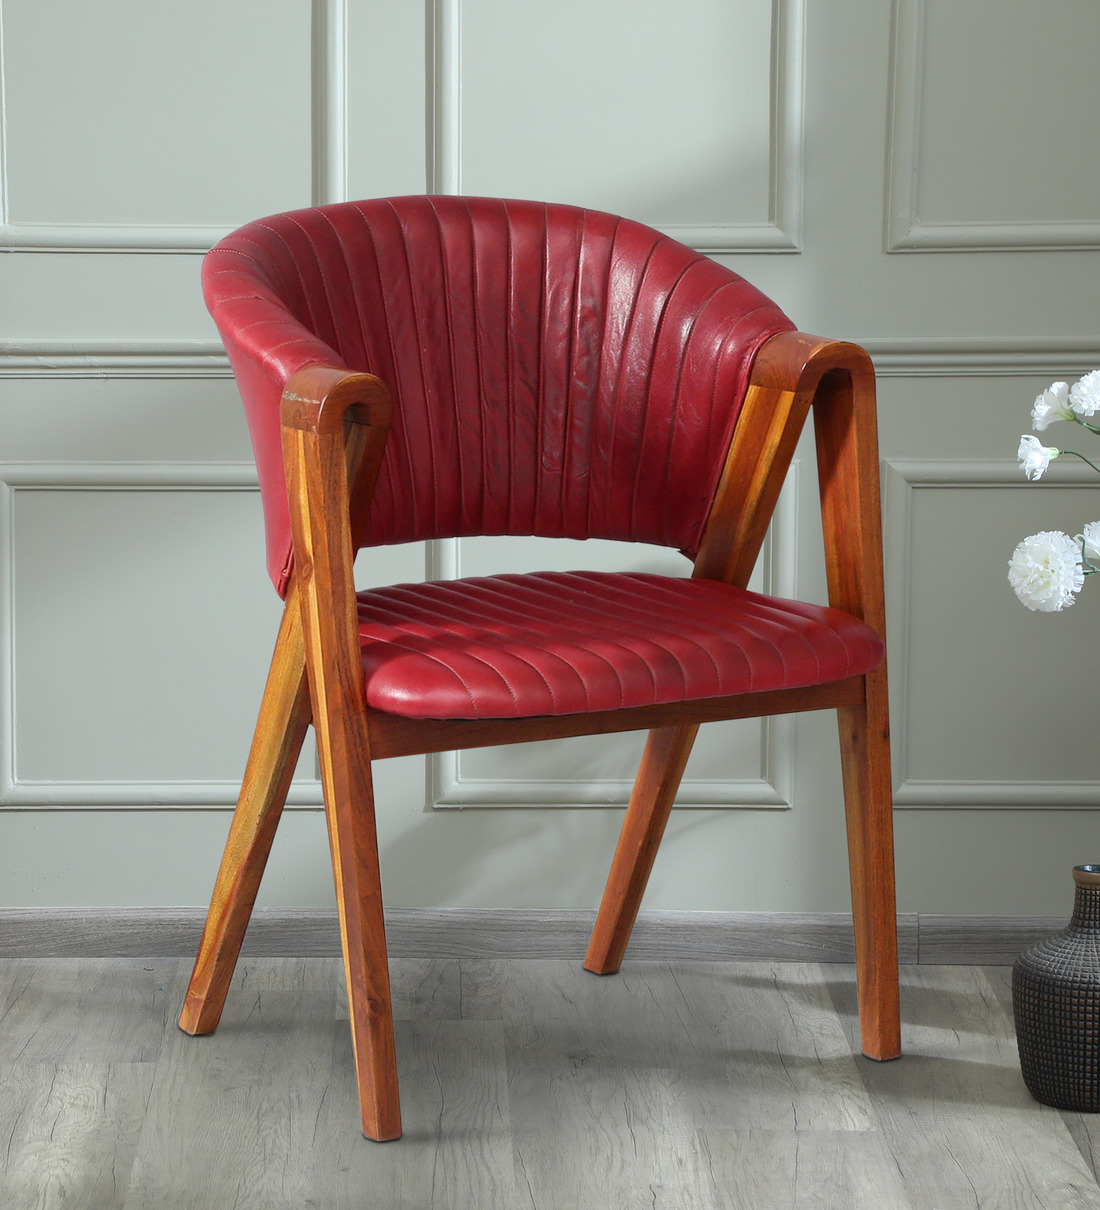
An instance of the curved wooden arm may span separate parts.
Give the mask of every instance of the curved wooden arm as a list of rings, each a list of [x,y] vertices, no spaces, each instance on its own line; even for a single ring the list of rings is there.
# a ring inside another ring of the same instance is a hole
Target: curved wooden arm
[[[873,365],[865,351],[857,345],[790,331],[770,338],[758,353],[696,561],[694,575],[744,586],[748,583],[807,414],[814,408],[830,603],[864,619],[882,632],[881,530]]]
[[[383,454],[390,421],[390,398],[385,384],[375,376],[324,366],[311,366],[292,376],[284,391],[281,410],[284,459],[295,553],[294,580],[300,590],[307,643],[318,657],[321,649],[350,657],[358,648],[353,571],[352,501],[358,512],[368,506]]]
[[[322,457],[321,448],[330,445],[343,451],[346,484],[342,499],[335,498],[336,483],[321,482],[314,485],[312,495],[319,501],[324,496],[323,510],[330,520],[349,526],[352,534],[360,532],[369,506],[388,436],[391,414],[390,394],[383,381],[372,375],[323,366],[310,366],[292,376],[283,392],[281,414],[285,463],[292,518],[297,509],[296,492],[290,485],[289,448],[310,445],[314,450],[317,472],[332,450]],[[296,557],[306,550],[295,529]]]
[[[843,345],[843,360],[827,369],[819,381],[813,406],[819,485],[830,605],[861,618],[885,638],[882,523],[879,456],[874,371],[869,355],[856,345]]]
[[[339,432],[346,420],[388,428],[391,410],[389,393],[384,383],[374,375],[318,365],[301,369],[289,379],[283,393],[281,415],[282,425],[315,432]]]
[[[348,693],[356,709],[363,710],[361,679],[339,670],[356,667],[358,645],[350,501],[356,496],[369,498],[382,457],[389,420],[389,398],[385,386],[375,377],[316,365],[294,375],[287,384],[282,400],[283,452],[292,526],[295,562],[293,581],[300,599],[315,719],[320,715],[318,693]],[[349,684],[338,687],[329,682],[347,677]]]

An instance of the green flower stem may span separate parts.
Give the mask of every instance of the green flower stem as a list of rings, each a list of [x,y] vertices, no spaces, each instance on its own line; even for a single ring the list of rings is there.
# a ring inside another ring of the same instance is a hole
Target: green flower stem
[[[1083,535],[1077,535],[1076,539],[1079,543],[1081,547],[1082,557],[1082,568],[1084,576],[1100,572],[1100,567],[1090,561],[1085,554],[1086,546]]]
[[[1075,414],[1072,418],[1074,422],[1078,424],[1092,433],[1100,435],[1100,427],[1099,427],[1088,422]]]
[[[1076,451],[1065,449],[1059,450],[1059,455],[1071,455],[1080,459],[1086,463],[1100,475],[1100,468],[1088,458]]]

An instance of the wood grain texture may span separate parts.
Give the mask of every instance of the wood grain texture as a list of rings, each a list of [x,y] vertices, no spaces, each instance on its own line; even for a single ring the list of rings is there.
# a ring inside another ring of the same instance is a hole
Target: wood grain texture
[[[392,979],[406,1133],[400,1147],[370,1148],[357,1130],[355,1064],[346,1020],[340,1018],[340,958],[241,958],[218,1033],[194,1040],[176,1029],[171,1006],[186,984],[189,961],[0,960],[0,1206],[163,1210],[232,1206],[237,1210],[384,1207],[389,1210],[543,1210],[651,1206],[708,1210],[940,1210],[944,1207],[1096,1207],[1100,1191],[1086,1158],[1092,1147],[1092,1124],[1034,1103],[1020,1078],[1009,1009],[1007,968],[904,967],[902,980],[906,1056],[882,1065],[852,1054],[858,1027],[853,966],[756,962],[626,962],[616,978],[593,979],[575,962],[396,959]]]
[[[183,985],[177,960],[118,960],[99,964],[70,959],[39,962],[19,960],[0,963],[0,1206],[24,1209],[82,1207],[91,1210],[122,1210],[163,1040],[169,1033]]]
[[[5,1067],[0,1105],[0,1138],[4,1143],[4,1162],[0,1164],[0,1205],[25,1210],[53,1210],[80,1206],[86,1210],[122,1210],[131,1179],[133,1166],[155,1074],[154,1062],[95,1064],[68,1063],[54,1064],[19,1062]]]
[[[901,1054],[898,980],[889,707],[885,662],[865,676],[865,701],[838,709],[860,1001],[861,1047],[866,1056],[885,1061]],[[885,621],[878,447],[873,366],[863,349],[838,345],[813,354],[814,369],[820,373],[813,406],[829,604],[857,616],[885,636]]]
[[[785,333],[766,342],[756,357],[749,386],[742,405],[692,574],[746,588],[755,564],[813,398],[816,380],[803,372],[803,364],[813,349],[826,343],[813,338],[795,339],[799,334]]]
[[[879,1060],[895,1059],[901,1052],[891,778],[889,743],[889,723],[884,666],[866,675],[866,704],[838,709],[857,969],[860,993],[861,1047],[866,1056]]]
[[[284,394],[284,454],[297,564],[293,580],[300,594],[305,656],[340,917],[363,1131],[377,1141],[400,1137],[401,1127],[371,768],[371,756],[357,622],[352,546],[349,527],[349,474],[369,497],[387,431],[380,423],[374,441],[345,443],[344,422],[360,418],[369,430],[380,408],[388,422],[388,396],[378,379],[313,368],[294,378]]]
[[[285,801],[311,716],[305,668],[300,607],[296,585],[292,584],[272,659],[249,757],[195,964],[179,1021],[180,1028],[191,1034],[209,1034],[217,1027]]]
[[[851,916],[827,913],[690,912],[642,910],[631,936],[631,954],[637,959],[743,959],[838,962],[852,961],[854,953]],[[0,958],[190,957],[199,943],[205,912],[197,908],[21,909],[0,909]],[[398,909],[386,909],[387,945],[392,956],[449,959],[468,957],[573,958],[584,953],[595,919],[594,911],[545,909]],[[900,913],[897,918],[900,963],[1011,965],[1023,951],[1066,925],[1066,917],[978,917]],[[338,956],[341,952],[338,916],[334,909],[255,909],[241,952],[251,956]]]
[[[696,725],[657,728],[649,733],[638,773],[635,780],[585,960],[585,968],[597,974],[609,974],[619,969],[634,925],[672,806],[698,730]]]
[[[423,1018],[396,1022],[403,1114],[403,1136],[399,1146],[371,1148],[347,1126],[353,1120],[356,1100],[350,1045],[345,1032],[336,1037],[331,1090],[316,1124],[318,1137],[326,1139],[327,1162],[316,1170],[317,1203],[333,1210],[359,1210],[365,1203],[382,1207],[513,1207],[520,1204],[516,1196],[502,1021],[494,1020]]]
[[[317,1116],[329,1091],[335,1034],[335,970],[330,963],[324,979],[302,985],[299,968],[291,961],[287,988],[279,985],[276,971],[270,971],[265,986],[237,986],[229,997],[218,1032],[195,1040],[178,1031],[166,1039],[157,1063],[156,1077],[138,1146],[126,1206],[202,1208],[233,1203],[235,1197],[275,1210],[307,1205],[314,1179],[312,1160]]]
[[[0,988],[0,1064],[71,1064],[98,1065],[155,1061],[183,989],[176,959],[122,959],[98,964],[79,959],[54,959],[46,961],[17,960],[3,963]]]
[[[872,1098],[877,1119],[915,1205],[937,1207],[1010,1206],[1095,1207],[1100,1201],[1093,1175],[1073,1137],[1065,1115],[1035,1102],[1024,1087],[1020,1073],[1004,968],[993,981],[983,968],[956,966],[916,966],[904,970],[905,1056],[897,1064],[861,1064],[861,1077]],[[851,1026],[855,1013],[853,990],[846,972],[829,986],[843,1019]]]
[[[740,1131],[709,1127],[699,1132],[700,1180],[704,1180],[713,1200],[707,1203],[728,1210],[839,1210],[843,1207],[869,1208],[879,1206],[893,1210],[924,1210],[924,1204],[911,1199],[884,1138],[880,1133],[824,1130],[791,1132],[752,1127]]]
[[[996,965],[1011,965],[1019,955],[1053,933],[1067,926],[1068,916],[1011,918],[959,916],[921,914],[919,918],[919,962],[931,964]]]
[[[879,1058],[897,1056],[899,1044],[888,715],[885,670],[807,688],[555,718],[452,720],[406,720],[368,709],[362,671],[354,571],[354,535],[369,506],[388,434],[390,403],[385,385],[370,375],[317,365],[295,375],[282,394],[282,435],[295,560],[290,598],[268,692],[275,705],[262,713],[255,744],[258,789],[244,789],[181,1024],[189,1032],[207,1032],[216,1025],[289,777],[288,754],[307,724],[302,662],[317,740],[332,855],[364,1134],[380,1141],[401,1135],[386,939],[371,768],[374,757],[641,728],[651,731],[585,962],[590,970],[606,974],[619,968],[699,722],[836,707],[839,715],[864,1053]],[[746,586],[807,414],[814,409],[829,601],[884,631],[873,369],[862,349],[798,333],[781,333],[760,349],[708,520],[694,575]]]

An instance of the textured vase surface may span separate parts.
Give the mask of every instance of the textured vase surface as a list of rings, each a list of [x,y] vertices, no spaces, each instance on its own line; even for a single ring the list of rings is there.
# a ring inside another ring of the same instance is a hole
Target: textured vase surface
[[[1058,1108],[1090,1112],[1100,1112],[1100,863],[1075,867],[1072,874],[1076,885],[1072,918],[1066,928],[1044,940],[1018,958],[1013,969],[1012,998],[1021,1069],[1027,1089],[1038,1101]]]

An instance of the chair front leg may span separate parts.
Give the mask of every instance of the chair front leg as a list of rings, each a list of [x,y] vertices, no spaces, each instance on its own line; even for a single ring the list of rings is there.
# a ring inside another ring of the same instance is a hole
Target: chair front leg
[[[332,736],[332,728],[341,729],[341,722],[331,719],[324,739],[318,731],[327,818],[337,896],[363,1134],[377,1141],[396,1139],[402,1135],[390,988],[370,761],[346,762],[332,757],[344,744]]]
[[[698,725],[683,725],[655,729],[649,733],[641,764],[634,785],[584,965],[585,969],[598,974],[612,974],[620,967],[667,821],[698,729]]]
[[[238,800],[216,882],[200,947],[179,1020],[180,1028],[191,1035],[211,1034],[217,1027],[304,737],[311,718],[304,662],[300,610],[296,592],[292,589],[285,609]]]
[[[363,670],[357,627],[352,545],[349,526],[348,465],[366,445],[366,461],[376,467],[382,439],[371,441],[368,411],[365,434],[352,424],[353,446],[345,443],[344,424],[350,407],[377,395],[377,379],[322,371],[298,376],[283,395],[284,457],[291,510],[308,682],[317,740],[339,912],[363,1134],[378,1141],[399,1138],[401,1125]]]
[[[838,709],[852,895],[862,1053],[875,1060],[895,1059],[901,1054],[898,962],[892,816],[892,788],[885,668],[867,675],[865,704]]]
[[[874,1059],[889,1059],[900,1055],[900,1037],[887,675],[885,663],[865,677],[865,703],[839,710],[863,1052]],[[836,367],[822,377],[815,396],[814,413],[829,603],[864,620],[883,636],[885,630],[878,444],[873,367],[864,351],[838,346]]]

